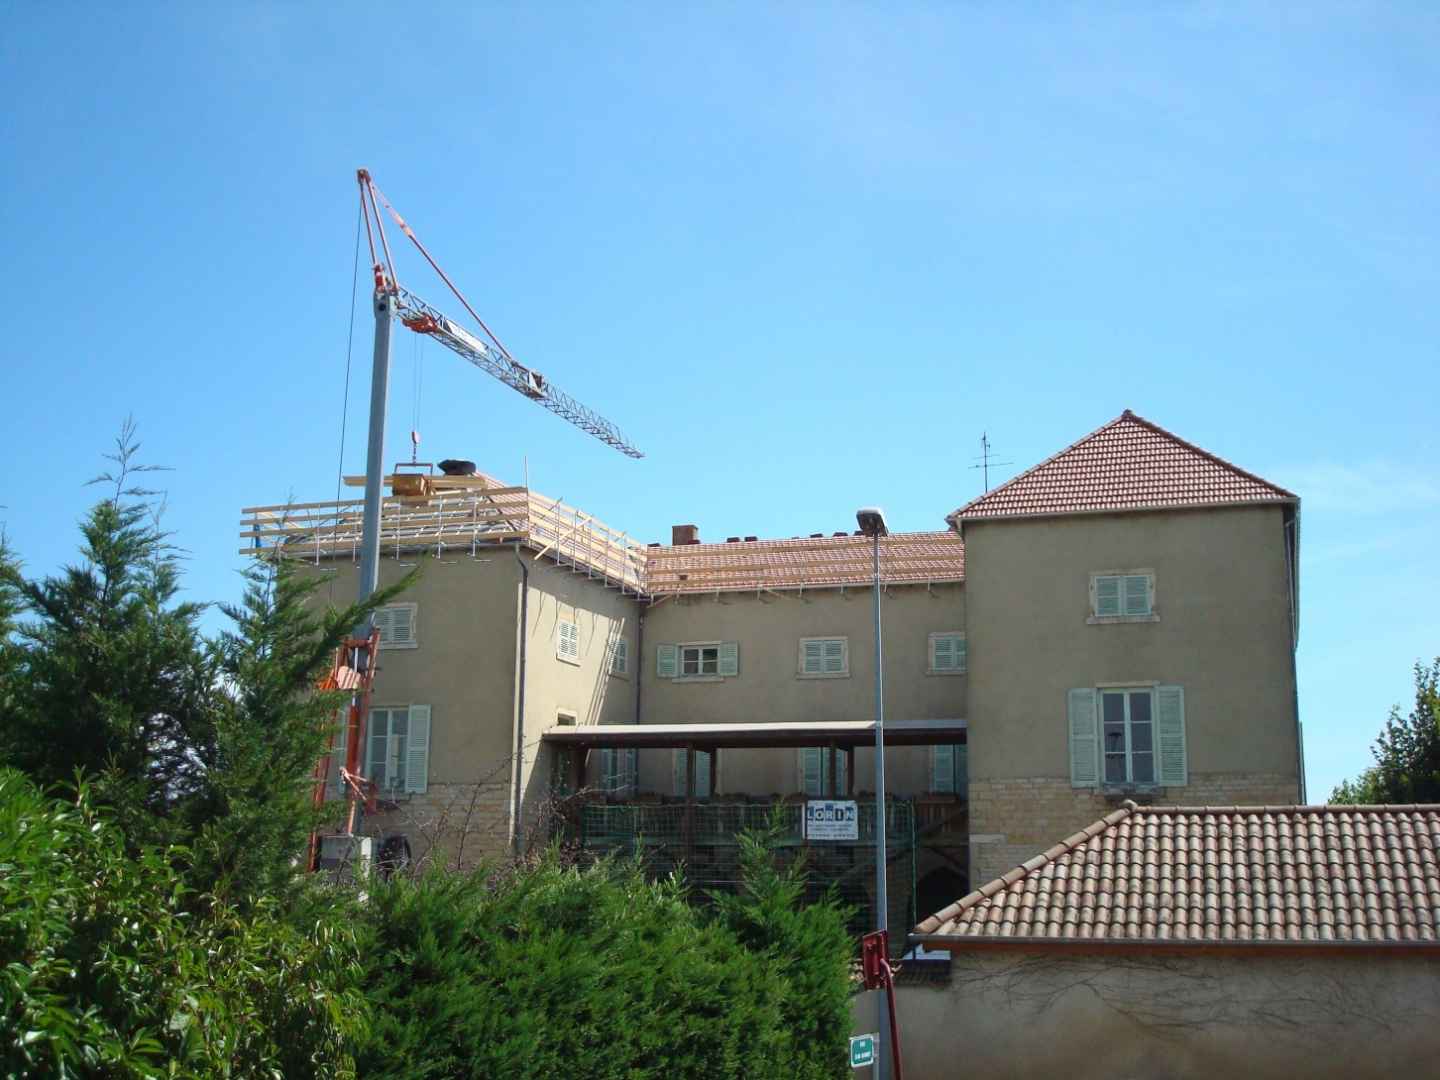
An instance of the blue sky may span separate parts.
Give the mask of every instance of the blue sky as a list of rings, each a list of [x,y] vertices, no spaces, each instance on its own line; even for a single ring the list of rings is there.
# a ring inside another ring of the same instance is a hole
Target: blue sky
[[[335,494],[356,219],[354,168],[365,165],[514,353],[617,422],[649,455],[638,464],[607,449],[432,344],[398,331],[389,458],[404,459],[417,398],[423,457],[461,456],[565,499],[646,540],[693,520],[705,536],[802,534],[850,527],[857,504],[883,502],[896,528],[942,528],[942,515],[979,492],[978,439],[987,430],[1008,476],[1129,408],[1304,496],[1300,692],[1312,799],[1361,767],[1389,705],[1409,699],[1411,664],[1440,653],[1440,448],[1436,438],[1440,141],[1440,10],[1429,4],[1154,4],[752,5],[8,5],[0,52],[0,206],[11,313],[0,350],[10,449],[0,519],[33,573],[73,557],[73,523],[96,494],[82,487],[128,412],[139,422],[146,459],[168,465],[169,524],[192,554],[188,586],[199,600],[235,596],[240,506]],[[360,471],[370,331],[362,281],[344,468]],[[406,251],[402,279],[443,307],[441,288]]]

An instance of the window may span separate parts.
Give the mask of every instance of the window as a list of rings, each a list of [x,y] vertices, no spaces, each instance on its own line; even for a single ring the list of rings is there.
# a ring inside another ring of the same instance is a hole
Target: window
[[[1158,618],[1154,611],[1155,574],[1149,570],[1096,572],[1092,574],[1090,583],[1091,621],[1154,621]]]
[[[693,645],[683,646],[681,650],[681,677],[690,677],[708,675],[719,675],[719,645]]]
[[[711,641],[658,645],[656,655],[656,673],[659,678],[700,681],[714,681],[738,675],[738,642]]]
[[[1067,692],[1067,712],[1072,785],[1077,787],[1146,785],[1183,786],[1188,782],[1184,697],[1182,686],[1159,686],[1080,688]]]
[[[941,632],[929,634],[929,674],[965,674],[967,670],[967,650],[965,634],[961,632]]]
[[[843,637],[833,638],[802,638],[800,642],[799,663],[799,676],[804,677],[839,677],[848,676],[848,639]]]
[[[1100,694],[1104,766],[1103,779],[1106,784],[1153,784],[1155,780],[1154,734],[1152,710],[1152,693],[1148,688],[1141,690],[1105,690]]]
[[[575,622],[561,621],[558,625],[558,631],[556,649],[557,658],[568,663],[579,664],[579,639],[578,626]]]
[[[624,676],[628,675],[628,642],[623,639],[615,639],[610,643],[608,672],[613,675]]]
[[[799,753],[800,786],[805,795],[817,798],[829,798],[831,769],[830,762],[831,753],[829,748],[803,748]],[[835,753],[836,771],[835,791],[842,797],[848,791],[848,753],[837,749]]]
[[[964,744],[938,745],[931,748],[931,774],[930,791],[937,794],[957,794],[963,801],[968,799],[968,746]]]
[[[366,737],[366,753],[365,776],[374,781],[380,794],[425,793],[428,781],[428,761],[431,708],[426,705],[371,709]]]
[[[605,748],[600,751],[600,772],[599,783],[602,790],[609,794],[624,795],[633,794],[637,786],[638,772],[638,751],[634,749]]]
[[[416,620],[418,605],[414,603],[401,603],[383,606],[375,611],[372,616],[374,626],[380,631],[380,649],[417,648],[416,631]]]
[[[708,798],[711,794],[711,753],[697,750],[695,766],[695,797],[700,798]],[[682,796],[686,794],[687,780],[687,751],[683,749],[674,751],[673,762],[673,789],[675,795]]]

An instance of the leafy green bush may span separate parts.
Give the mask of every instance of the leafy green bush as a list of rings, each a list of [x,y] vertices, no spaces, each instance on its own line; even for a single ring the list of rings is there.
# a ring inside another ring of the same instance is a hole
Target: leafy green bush
[[[562,867],[553,857],[508,874],[443,875],[378,886],[364,909],[365,992],[373,1009],[370,1029],[356,1059],[366,1077],[797,1077],[845,1077],[844,1050],[848,1024],[848,941],[842,911],[830,902],[798,910],[799,878],[770,870],[762,844],[755,840],[746,863],[751,888],[710,915],[688,903],[679,880],[649,884],[634,865],[603,864],[586,870]]]
[[[305,928],[281,917],[272,902],[260,901],[243,914],[226,904],[191,894],[172,864],[185,856],[183,849],[128,851],[116,826],[97,811],[84,784],[73,804],[46,798],[16,771],[0,770],[0,1074],[18,1077],[143,1077],[176,1076],[298,1077],[354,1075],[347,1050],[363,1020],[364,1003],[353,987],[358,974],[354,937],[333,919]]]

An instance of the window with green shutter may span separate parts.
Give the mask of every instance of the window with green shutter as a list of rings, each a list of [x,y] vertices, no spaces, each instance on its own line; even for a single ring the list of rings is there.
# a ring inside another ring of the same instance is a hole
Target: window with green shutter
[[[386,605],[374,611],[372,615],[373,624],[380,632],[380,649],[412,649],[417,647],[417,629],[418,605],[414,603],[399,603]]]
[[[848,637],[813,637],[800,639],[798,673],[803,677],[842,677],[848,675]]]
[[[1156,617],[1154,606],[1155,574],[1148,570],[1130,570],[1126,571],[1107,571],[1092,573],[1090,580],[1091,621],[1154,621]]]
[[[929,674],[961,675],[967,672],[967,653],[966,638],[964,632],[952,631],[929,634]]]
[[[711,794],[711,756],[709,752],[697,751],[695,766],[695,794],[697,798],[708,798]],[[673,787],[675,795],[682,796],[686,795],[688,766],[687,759],[688,751],[684,749],[674,750],[673,763]]]
[[[968,747],[964,744],[940,745],[931,747],[931,771],[930,792],[937,794],[957,794],[963,800],[968,799]]]
[[[1072,784],[1076,786],[1184,786],[1188,781],[1182,686],[1108,687],[1069,690],[1067,704]]]
[[[830,790],[830,766],[831,752],[829,748],[802,748],[799,753],[800,786],[805,795],[816,798],[828,798]],[[848,788],[848,754],[842,750],[836,750],[835,755],[836,784],[835,789],[838,796],[844,796]]]
[[[739,675],[739,651],[737,641],[712,641],[658,645],[657,651],[656,677],[684,681],[711,682]]]
[[[365,775],[374,782],[380,795],[424,794],[428,787],[428,762],[430,747],[431,710],[428,705],[401,706],[371,709],[366,736]]]

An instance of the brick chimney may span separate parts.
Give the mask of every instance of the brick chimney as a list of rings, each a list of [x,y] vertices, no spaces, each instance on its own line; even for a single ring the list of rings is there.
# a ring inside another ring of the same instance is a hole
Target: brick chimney
[[[672,525],[672,546],[692,545],[700,543],[697,526],[693,524]]]

